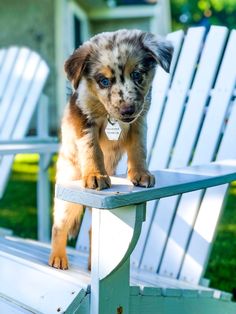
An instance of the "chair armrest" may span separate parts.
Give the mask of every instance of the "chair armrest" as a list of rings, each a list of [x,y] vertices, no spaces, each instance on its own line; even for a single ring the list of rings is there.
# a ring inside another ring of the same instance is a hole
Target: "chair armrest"
[[[167,170],[158,171],[154,172],[156,179],[156,185],[152,188],[143,188],[133,186],[131,182],[123,177],[111,177],[112,187],[106,190],[99,191],[82,188],[80,181],[71,182],[56,185],[56,197],[63,200],[88,206],[93,207],[92,214],[92,264],[91,297],[91,309],[90,313],[104,313],[108,303],[98,301],[109,299],[111,288],[115,286],[119,292],[119,299],[114,298],[115,302],[107,313],[114,312],[122,303],[122,310],[128,313],[130,263],[130,256],[140,236],[142,223],[145,219],[145,202],[151,200],[223,184],[236,180],[236,161],[229,160],[205,165],[188,167],[179,169]]]
[[[236,160],[224,160],[226,161],[215,162],[204,165],[193,166],[177,169],[170,169],[155,171],[156,183],[153,188],[145,188],[133,186],[131,182],[123,176],[124,177],[111,177],[112,187],[108,189],[100,191],[82,188],[81,181],[70,182],[56,185],[56,197],[63,200],[101,209],[110,209],[135,204],[141,203],[152,200],[184,193],[228,183],[236,180]]]
[[[43,140],[45,141],[37,141],[33,142],[29,141],[21,141],[17,142],[17,141],[6,143],[0,142],[0,155],[13,155],[21,153],[27,154],[28,153],[36,153],[40,154],[45,153],[49,153],[49,154],[58,152],[59,148],[59,144],[57,142],[53,141],[49,141]]]

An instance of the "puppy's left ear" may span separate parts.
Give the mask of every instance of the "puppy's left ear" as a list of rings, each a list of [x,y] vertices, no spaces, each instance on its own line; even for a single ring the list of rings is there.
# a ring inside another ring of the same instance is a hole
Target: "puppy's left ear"
[[[87,43],[85,43],[77,49],[74,52],[66,61],[64,65],[64,68],[67,75],[67,77],[71,82],[75,90],[76,89],[77,89],[81,78],[86,67],[86,64],[88,60],[90,55],[91,49],[90,45]]]
[[[158,38],[152,34],[150,33],[144,33],[143,40],[144,47],[149,51],[154,59],[165,71],[169,73],[171,61],[172,60],[173,50],[174,50],[172,45],[169,41],[162,39]]]

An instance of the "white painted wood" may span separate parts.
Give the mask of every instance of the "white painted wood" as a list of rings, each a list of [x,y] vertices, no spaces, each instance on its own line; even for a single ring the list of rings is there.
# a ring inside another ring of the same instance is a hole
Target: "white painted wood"
[[[165,108],[165,111],[162,118],[160,128],[154,145],[155,147],[152,154],[149,166],[150,170],[164,168],[167,166],[171,150],[183,110],[187,93],[195,70],[195,65],[201,49],[202,40],[205,32],[205,28],[191,28],[187,33],[178,62],[171,87],[169,91],[168,98]],[[192,50],[192,54],[188,52]]]
[[[5,55],[6,51],[5,49],[1,49],[0,52],[0,74],[1,72],[1,68],[2,68]]]
[[[19,144],[16,142],[13,144],[4,144],[0,143],[1,146],[0,155],[8,155],[22,153],[53,153],[57,152],[59,147],[58,143],[53,142],[49,141],[47,144],[47,142],[43,143],[38,142],[34,143],[29,143],[25,144],[21,142]]]
[[[0,158],[0,170],[1,174],[0,187],[0,197],[2,197],[11,169],[12,162],[15,154],[20,152],[23,153],[41,153],[40,168],[38,182],[38,235],[41,240],[49,240],[49,207],[49,183],[46,164],[50,163],[48,153],[57,151],[57,144],[41,143],[33,144],[33,142],[29,143],[17,143],[16,140],[22,140],[26,135],[31,120],[34,113],[44,85],[50,69],[37,53],[31,51],[27,48],[19,48],[13,47],[6,50],[4,57],[4,64],[1,68],[0,73],[0,78],[3,83],[1,86],[5,86],[0,91],[0,120],[1,155],[7,155]],[[38,127],[38,138],[48,138],[48,121],[47,117],[48,113],[48,105],[45,100],[44,96],[39,104]],[[13,144],[9,144],[9,140],[15,140]],[[3,144],[4,141],[8,141],[8,144]]]
[[[7,56],[6,54],[4,65],[0,74],[0,78],[3,83],[1,86],[3,86],[2,91],[0,89],[0,94],[2,95],[1,100],[1,104],[0,108],[1,108],[0,122],[1,138],[3,138],[3,129],[5,124],[7,124],[6,117],[8,115],[10,107],[12,103],[16,93],[18,89],[18,86],[21,80],[21,77],[23,74],[26,63],[29,57],[29,50],[25,48],[21,48],[20,52],[18,48],[14,47],[7,50]],[[10,112],[12,112],[11,108]],[[7,138],[7,136],[4,137]]]
[[[0,75],[3,81],[7,81],[7,86],[1,101],[0,110],[0,140],[18,139],[22,139],[25,135],[28,129],[29,124],[37,103],[40,94],[48,74],[48,68],[44,62],[39,63],[39,56],[35,53],[31,52],[26,48],[19,49],[14,47],[9,49],[5,59],[9,64],[3,68]],[[1,177],[0,188],[0,195],[2,195],[10,172],[11,165],[13,160],[13,156],[6,156],[1,159],[0,164]]]
[[[7,85],[9,76],[11,72],[18,52],[18,48],[16,47],[11,47],[6,53],[5,51],[4,62],[1,68],[0,76],[0,80],[2,83],[0,87],[0,97],[1,99],[3,95]]]
[[[122,207],[111,210],[101,210],[94,208],[92,210],[92,266],[91,293],[91,299],[90,314],[108,314],[118,312],[117,308],[122,307],[123,312],[129,314],[129,261],[130,255],[136,244],[141,231],[141,227],[142,223],[145,218],[145,204]],[[117,291],[113,290],[116,285]]]
[[[149,160],[151,156],[151,153],[154,141],[158,128],[160,124],[160,120],[163,109],[170,84],[171,79],[171,75],[167,73],[159,66],[156,71],[156,72],[152,86],[151,105],[147,117],[147,125],[148,129],[147,144],[147,151],[148,153],[147,160]],[[166,39],[170,41],[173,44],[174,50],[173,56],[171,64],[170,73],[173,73],[176,64],[183,39],[183,31],[178,31],[167,35]]]
[[[213,84],[215,76],[224,47],[228,29],[220,27],[212,27],[209,32],[207,37],[198,67],[193,86],[190,92],[189,99],[186,105],[186,110],[182,122],[170,164],[170,167],[183,166],[187,165],[191,157],[201,124],[203,119],[208,96]],[[191,194],[184,196],[186,199],[185,206],[179,207],[175,216],[173,224],[171,224],[179,198],[176,196],[170,199],[167,204],[161,200],[157,209],[165,214],[165,209],[170,207],[171,213],[169,217],[169,225],[171,229],[170,235],[166,234],[168,240],[159,270],[160,273],[174,277],[178,275],[186,245],[187,238],[182,235],[190,231],[194,222],[194,214],[191,215],[191,207],[196,206]],[[209,142],[209,147],[214,146],[219,134],[216,134],[215,141]],[[163,251],[163,247],[159,247],[159,251]],[[204,149],[200,152],[204,155]],[[160,264],[158,260],[156,265]]]
[[[235,180],[236,172],[236,162],[231,160],[220,161],[220,162],[171,170],[172,169],[167,170],[157,171],[153,173],[157,179],[154,187],[148,189],[148,194],[145,188],[133,186],[128,179],[121,177],[111,177],[112,187],[105,190],[100,191],[84,188],[81,181],[73,181],[61,184],[56,184],[55,196],[60,199],[67,201],[84,205],[90,207],[96,204],[96,208],[105,209],[110,209],[148,201],[151,200],[188,192],[219,185]]]
[[[204,35],[204,28],[197,28],[195,29],[190,29],[185,38],[175,73],[162,118],[156,141],[153,145],[152,153],[149,165],[149,170],[164,168],[168,165],[168,162],[174,140],[179,128],[180,119],[184,109],[185,100],[194,72],[197,59],[201,49],[202,40]],[[153,224],[153,228],[149,233],[150,223],[153,219],[156,206],[156,202],[152,202],[151,204],[148,204],[147,213],[147,226],[143,231],[142,235],[144,240],[138,249],[135,262],[138,266],[141,262],[141,267],[155,270],[156,265],[152,258],[153,248],[160,248],[159,252],[155,252],[157,260],[161,258],[162,251],[168,231],[170,223],[170,219],[166,218],[172,216],[172,208],[165,207],[165,211],[159,210],[156,213],[155,222]],[[156,238],[157,227],[161,235],[158,239],[158,244]],[[145,240],[148,233],[148,242],[144,251]],[[158,228],[159,223],[156,223],[156,221],[162,222],[162,227]],[[141,255],[137,256],[142,252],[143,254],[142,262],[140,261]],[[166,205],[167,201],[162,200]],[[190,55],[189,51],[193,52]],[[152,241],[154,243],[149,245]]]
[[[19,304],[17,305],[6,297],[0,295],[0,311],[1,313],[10,314],[28,313],[32,313],[32,312],[22,307]]]
[[[207,190],[202,201],[198,214],[187,250],[185,253],[183,264],[180,274],[180,278],[186,278],[192,282],[198,282],[199,278],[203,275],[208,260],[212,242],[213,241],[217,223],[220,216],[224,200],[224,197],[227,190],[227,184],[216,188],[212,188]],[[220,160],[226,156],[231,158],[236,156],[236,149],[234,143],[234,139],[236,132],[236,100],[234,104],[228,120],[224,136],[218,152],[217,159]],[[195,248],[199,246],[200,240],[203,244],[201,250],[201,256],[198,256],[198,250]]]
[[[228,106],[234,88],[236,73],[236,67],[232,67],[231,57],[236,51],[236,46],[231,33],[231,37],[228,44],[215,86],[215,91],[212,96],[198,142],[195,151],[192,164],[197,164],[210,162],[214,157],[214,153],[218,143]],[[177,276],[181,266],[189,236],[192,231],[192,226],[197,215],[199,205],[201,200],[202,192],[198,191],[187,195],[183,195],[178,206],[176,220],[169,239],[170,246],[168,254],[163,262],[163,267],[160,272],[173,276]],[[213,205],[220,209],[223,201],[224,193],[221,196],[221,200],[218,207],[214,201],[210,209]],[[213,215],[212,220],[215,220],[215,227],[217,222],[218,212],[216,208],[215,216]],[[228,154],[220,156],[224,158],[229,158]],[[204,265],[200,265],[201,269],[205,267]],[[188,273],[193,273],[190,269]],[[195,246],[196,252],[198,246]],[[233,150],[230,146],[228,149]],[[224,79],[227,75],[227,80]],[[197,277],[197,272],[196,274],[195,281]],[[201,279],[198,276],[198,281]]]
[[[19,306],[23,305],[26,309],[35,313],[58,313],[59,307],[63,311],[65,311],[75,298],[79,297],[79,294],[84,293],[83,291],[84,283],[73,283],[67,280],[63,275],[61,277],[58,271],[52,268],[41,265],[10,255],[6,253],[0,252],[0,261],[1,265],[0,274],[1,279],[0,288],[0,294],[5,295]],[[17,275],[17,281],[16,278],[16,273]],[[62,279],[63,278],[63,285],[62,283]]]

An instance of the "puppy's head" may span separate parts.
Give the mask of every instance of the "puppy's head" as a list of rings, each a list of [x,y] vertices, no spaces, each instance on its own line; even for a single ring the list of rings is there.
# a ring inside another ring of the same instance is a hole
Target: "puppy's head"
[[[166,41],[157,39],[154,35],[137,30],[119,30],[121,31],[102,33],[95,36],[89,41],[85,43],[73,53],[65,63],[65,70],[69,79],[72,83],[75,90],[78,90],[79,94],[83,93],[87,93],[89,97],[81,97],[81,99],[90,99],[97,100],[96,107],[93,102],[87,102],[86,107],[87,112],[93,112],[100,109],[104,114],[108,114],[114,119],[129,123],[133,121],[140,115],[144,108],[145,104],[145,100],[152,82],[157,64],[164,68],[165,71],[169,71],[173,49],[170,43]]]

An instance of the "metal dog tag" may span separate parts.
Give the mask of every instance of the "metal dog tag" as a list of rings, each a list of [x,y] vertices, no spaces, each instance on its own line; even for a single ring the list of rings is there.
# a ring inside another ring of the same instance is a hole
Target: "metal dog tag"
[[[108,121],[107,125],[105,129],[105,132],[109,140],[117,141],[118,140],[121,133],[121,129],[119,124],[118,121],[109,117],[108,116]]]

